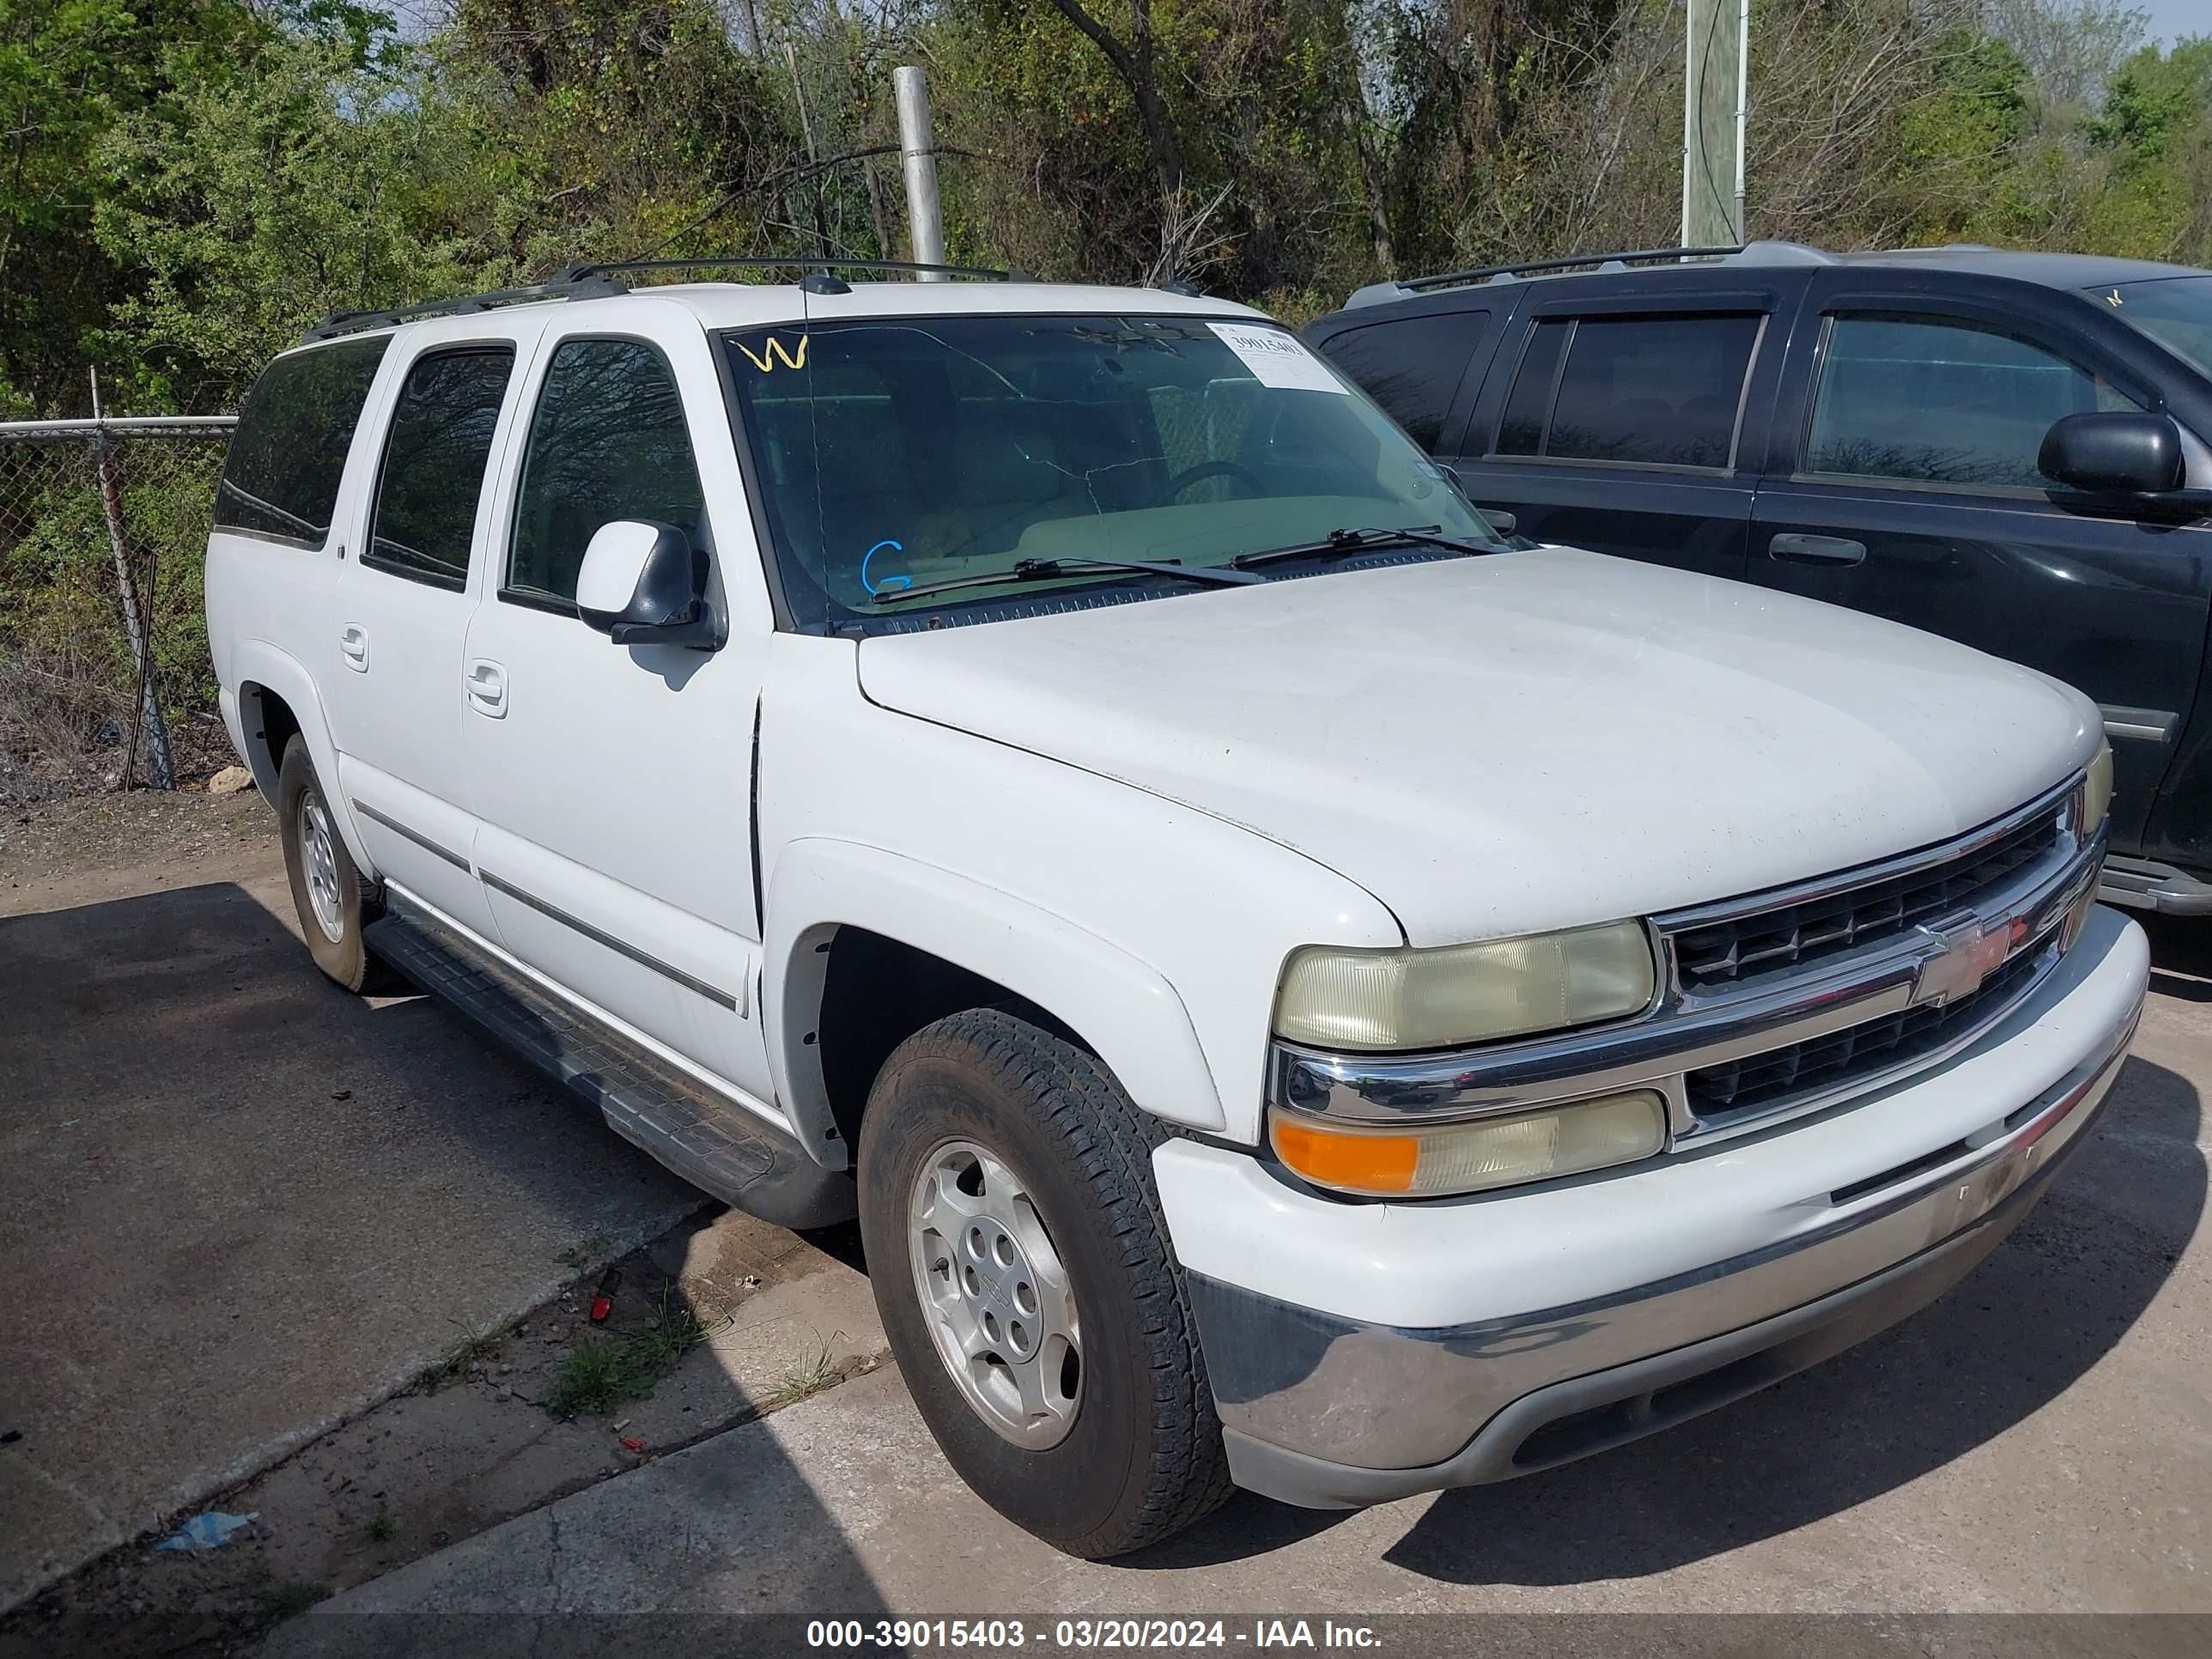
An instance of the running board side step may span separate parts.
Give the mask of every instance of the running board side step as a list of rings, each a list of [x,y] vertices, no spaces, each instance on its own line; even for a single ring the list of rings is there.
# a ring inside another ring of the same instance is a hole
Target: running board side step
[[[2194,916],[2212,914],[2212,883],[2203,877],[2154,860],[2109,854],[2102,871],[2100,899],[2106,903],[2168,915]]]
[[[846,1171],[823,1169],[787,1133],[684,1075],[665,1062],[552,995],[395,896],[384,916],[364,928],[363,940],[379,957],[422,990],[445,1001],[566,1089],[599,1109],[614,1131],[702,1190],[740,1210],[781,1226],[808,1229],[848,1220],[856,1213],[856,1185]]]

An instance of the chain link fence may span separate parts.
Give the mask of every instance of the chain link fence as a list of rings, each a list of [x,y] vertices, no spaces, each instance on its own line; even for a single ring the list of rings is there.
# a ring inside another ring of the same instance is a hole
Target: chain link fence
[[[0,423],[0,802],[27,800],[94,786],[173,787],[176,779],[228,754],[219,721],[203,609],[202,568],[214,495],[235,417],[217,416]]]

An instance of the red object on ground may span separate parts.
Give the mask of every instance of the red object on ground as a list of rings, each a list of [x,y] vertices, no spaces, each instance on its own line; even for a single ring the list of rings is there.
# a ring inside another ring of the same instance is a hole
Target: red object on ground
[[[614,1296],[622,1282],[619,1268],[611,1267],[604,1273],[593,1295],[589,1315],[591,1322],[603,1323],[611,1312]]]

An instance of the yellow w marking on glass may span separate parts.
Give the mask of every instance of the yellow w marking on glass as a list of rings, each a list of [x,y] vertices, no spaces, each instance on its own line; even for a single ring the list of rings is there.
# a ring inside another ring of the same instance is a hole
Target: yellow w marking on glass
[[[805,367],[808,337],[801,336],[795,356],[790,352],[778,337],[771,336],[767,341],[763,353],[757,355],[741,342],[734,343],[738,349],[762,373],[770,372],[779,362],[787,368],[799,369]]]

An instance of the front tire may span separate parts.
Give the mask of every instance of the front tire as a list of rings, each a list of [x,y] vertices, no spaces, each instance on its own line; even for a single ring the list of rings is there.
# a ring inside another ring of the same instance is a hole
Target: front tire
[[[875,1295],[893,1352],[920,1411],[952,1466],[986,1501],[1018,1525],[1073,1555],[1100,1559],[1134,1550],[1187,1527],[1221,1503],[1231,1490],[1221,1437],[1182,1273],[1170,1250],[1149,1161],[1165,1128],[1134,1106],[1093,1055],[1006,1010],[978,1008],[938,1020],[901,1044],[875,1081],[859,1136],[860,1218]]]
[[[363,942],[363,927],[381,913],[377,890],[360,872],[338,832],[304,738],[295,734],[288,741],[280,764],[276,805],[289,883],[302,933],[315,963],[328,977],[351,992],[371,989],[380,969]]]

